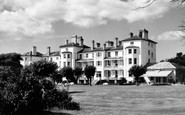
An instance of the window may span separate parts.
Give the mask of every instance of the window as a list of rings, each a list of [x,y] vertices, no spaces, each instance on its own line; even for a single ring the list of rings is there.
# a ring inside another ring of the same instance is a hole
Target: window
[[[151,56],[153,59],[153,53],[152,51]]]
[[[151,42],[151,47],[153,47],[153,44]]]
[[[132,53],[132,49],[128,49],[128,53],[131,54]]]
[[[132,58],[129,58],[129,64],[132,64]]]
[[[150,46],[150,42],[148,42],[148,46]]]
[[[63,57],[66,58],[66,54],[63,54]]]
[[[137,49],[134,49],[134,54],[137,54]]]
[[[70,58],[70,54],[67,54],[67,58]]]
[[[102,62],[101,61],[97,61],[97,64],[95,65],[100,66],[102,65]]]
[[[68,66],[70,66],[70,62],[68,62]]]
[[[50,61],[53,61],[52,57],[51,59],[50,57]]]
[[[114,62],[116,67],[117,65],[118,67],[118,61],[116,60]]]
[[[107,71],[107,77],[110,77],[111,74],[110,71]]]
[[[115,56],[118,56],[118,51],[116,51],[115,54]]]
[[[156,83],[160,83],[161,81],[160,77],[156,77]]]
[[[58,57],[56,57],[56,60],[58,60]]]
[[[111,56],[111,52],[108,52],[108,57],[110,57]]]
[[[97,52],[97,57],[100,57],[101,55],[101,53],[99,52]]]
[[[88,54],[86,54],[86,58],[88,58]]]
[[[115,70],[115,75],[116,79],[118,76],[118,72],[119,71]]]
[[[137,64],[137,58],[134,58],[134,64]]]
[[[131,45],[135,44],[133,43],[135,42],[130,42]]]
[[[150,59],[148,59],[148,63],[150,63]]]
[[[82,59],[82,54],[79,55],[80,59]]]
[[[101,77],[101,71],[97,71],[96,73],[96,77]]]
[[[148,55],[150,55],[150,50],[148,50]]]
[[[94,53],[92,53],[92,57],[94,58]]]
[[[66,62],[64,62],[64,66],[66,66]]]
[[[27,59],[27,57],[25,57],[25,62]]]

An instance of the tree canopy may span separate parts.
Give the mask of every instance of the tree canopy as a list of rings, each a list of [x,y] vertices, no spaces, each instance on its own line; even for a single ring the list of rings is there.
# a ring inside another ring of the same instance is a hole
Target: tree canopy
[[[145,73],[146,73],[146,68],[142,66],[136,65],[132,66],[129,70],[129,74],[133,75],[137,85],[138,85],[139,77]]]
[[[59,69],[59,73],[63,76],[61,77],[66,77],[66,79],[70,82],[74,82],[75,80],[73,70],[71,67],[63,67],[60,71]]]
[[[96,67],[89,65],[90,66],[86,66],[84,70],[84,73],[86,76],[90,81],[89,80],[89,85],[91,85],[91,83],[92,75],[93,77],[96,71]]]

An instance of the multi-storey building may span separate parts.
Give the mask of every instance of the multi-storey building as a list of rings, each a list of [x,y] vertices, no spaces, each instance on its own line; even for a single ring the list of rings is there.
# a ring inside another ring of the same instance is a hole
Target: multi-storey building
[[[56,62],[58,64],[59,68],[61,68],[65,66],[69,66],[73,68],[77,67],[76,66],[84,68],[88,65],[92,65],[96,67],[96,73],[94,77],[94,80],[99,79],[112,81],[114,84],[118,80],[124,77],[128,80],[132,80],[132,78],[128,71],[134,65],[146,65],[147,63],[151,63],[156,62],[156,46],[157,42],[153,41],[148,38],[148,30],[144,29],[139,31],[139,35],[134,35],[131,32],[129,38],[121,40],[119,40],[116,37],[114,41],[106,41],[103,45],[102,47],[100,43],[95,43],[94,39],[93,41],[92,39],[91,47],[84,45],[84,40],[81,35],[80,37],[76,36],[72,36],[70,43],[68,39],[67,38],[64,45],[59,46],[60,50],[55,52],[50,52],[50,47],[47,48],[47,53],[45,54],[44,55],[38,52],[36,54],[38,55],[31,55],[36,53],[36,47],[34,46],[32,52],[26,54],[30,54],[28,55],[22,55],[23,59],[22,64],[25,65],[29,64],[34,61],[36,61],[40,59],[47,59],[47,60]]]

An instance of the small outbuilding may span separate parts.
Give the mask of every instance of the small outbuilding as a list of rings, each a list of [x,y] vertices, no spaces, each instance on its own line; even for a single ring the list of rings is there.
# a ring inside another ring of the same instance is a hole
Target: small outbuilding
[[[185,76],[185,67],[183,66],[178,65],[174,63],[166,62],[160,62],[151,66],[147,67],[147,71],[144,75],[140,76],[143,77],[148,84],[166,84],[179,82],[180,83],[184,83],[185,79],[184,80]]]

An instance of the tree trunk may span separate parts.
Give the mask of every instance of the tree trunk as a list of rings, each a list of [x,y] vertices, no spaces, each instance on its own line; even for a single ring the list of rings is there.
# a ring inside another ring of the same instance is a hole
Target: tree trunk
[[[90,80],[89,85],[92,86],[91,82],[92,78],[90,76]]]

